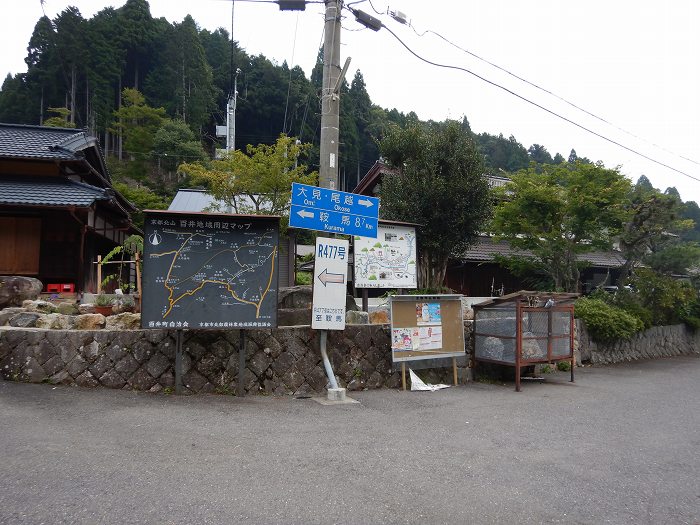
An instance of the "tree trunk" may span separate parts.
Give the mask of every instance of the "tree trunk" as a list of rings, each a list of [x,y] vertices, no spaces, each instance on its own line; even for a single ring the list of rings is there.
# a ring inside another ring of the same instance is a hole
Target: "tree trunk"
[[[123,161],[123,133],[121,125],[122,121],[120,116],[119,120],[119,124],[120,124],[117,143],[118,157],[119,161]],[[122,89],[122,85],[121,76],[119,76],[118,89],[118,100],[117,105],[118,105],[117,109],[120,110],[122,105],[121,101]]]
[[[76,67],[74,64],[71,69],[71,93],[70,106],[71,104],[70,111],[70,123],[75,125],[75,118],[76,96],[76,84],[77,74]]]
[[[445,276],[447,265],[447,257],[432,256],[429,252],[424,252],[419,255],[418,278],[418,288],[425,289],[434,292],[440,291],[444,285]]]

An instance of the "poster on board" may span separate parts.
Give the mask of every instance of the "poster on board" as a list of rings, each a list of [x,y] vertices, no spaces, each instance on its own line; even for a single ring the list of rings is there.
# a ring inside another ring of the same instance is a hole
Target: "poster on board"
[[[416,255],[416,234],[415,227],[409,226],[380,223],[378,227],[378,234],[376,239],[354,236],[354,264],[355,286],[359,288],[394,288],[413,289],[417,288]]]

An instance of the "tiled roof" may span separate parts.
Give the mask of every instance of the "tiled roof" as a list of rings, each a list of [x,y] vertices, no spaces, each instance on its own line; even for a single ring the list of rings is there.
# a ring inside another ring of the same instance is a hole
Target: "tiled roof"
[[[113,191],[99,188],[86,184],[59,177],[39,177],[30,179],[0,178],[0,204],[16,204],[39,206],[64,206],[89,207],[97,200],[107,200],[112,197]]]
[[[81,157],[75,153],[87,145],[92,145],[94,140],[83,130],[22,125],[6,124],[0,124],[0,157],[36,158],[43,159],[74,160]]]
[[[513,256],[515,255],[525,257],[532,256],[531,252],[514,248],[505,240],[497,241],[488,237],[480,237],[474,245],[464,252],[460,258],[462,260],[472,262],[493,262],[496,256]],[[617,251],[596,251],[578,255],[578,260],[588,262],[593,266],[607,268],[619,268],[624,264],[625,260],[621,253]]]

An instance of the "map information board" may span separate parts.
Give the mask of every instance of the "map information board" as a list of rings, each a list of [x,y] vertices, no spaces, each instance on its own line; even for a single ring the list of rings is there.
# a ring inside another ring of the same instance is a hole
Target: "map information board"
[[[415,227],[380,223],[378,227],[378,237],[374,239],[363,237],[354,237],[354,259],[355,287],[360,288],[396,288],[413,289],[417,288],[416,243],[416,234]]]
[[[146,215],[144,231],[143,288],[141,323],[144,328],[206,329],[239,328],[264,328],[275,327],[277,322],[278,257],[279,217],[261,216],[166,212],[148,211]]]

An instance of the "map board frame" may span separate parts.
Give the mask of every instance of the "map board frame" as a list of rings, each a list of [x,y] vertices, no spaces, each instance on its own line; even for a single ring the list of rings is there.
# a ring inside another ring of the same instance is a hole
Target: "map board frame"
[[[465,347],[462,296],[457,294],[437,294],[435,295],[402,295],[390,297],[391,319],[391,339],[392,363],[418,360],[457,357],[465,355]]]
[[[204,330],[273,328],[277,327],[277,312],[279,245],[279,216],[145,210],[141,324],[144,329],[175,329]]]
[[[354,248],[353,272],[355,288],[363,289],[388,288],[405,289],[417,289],[417,253],[416,224],[384,221],[379,221],[376,239],[356,236],[353,238]]]

